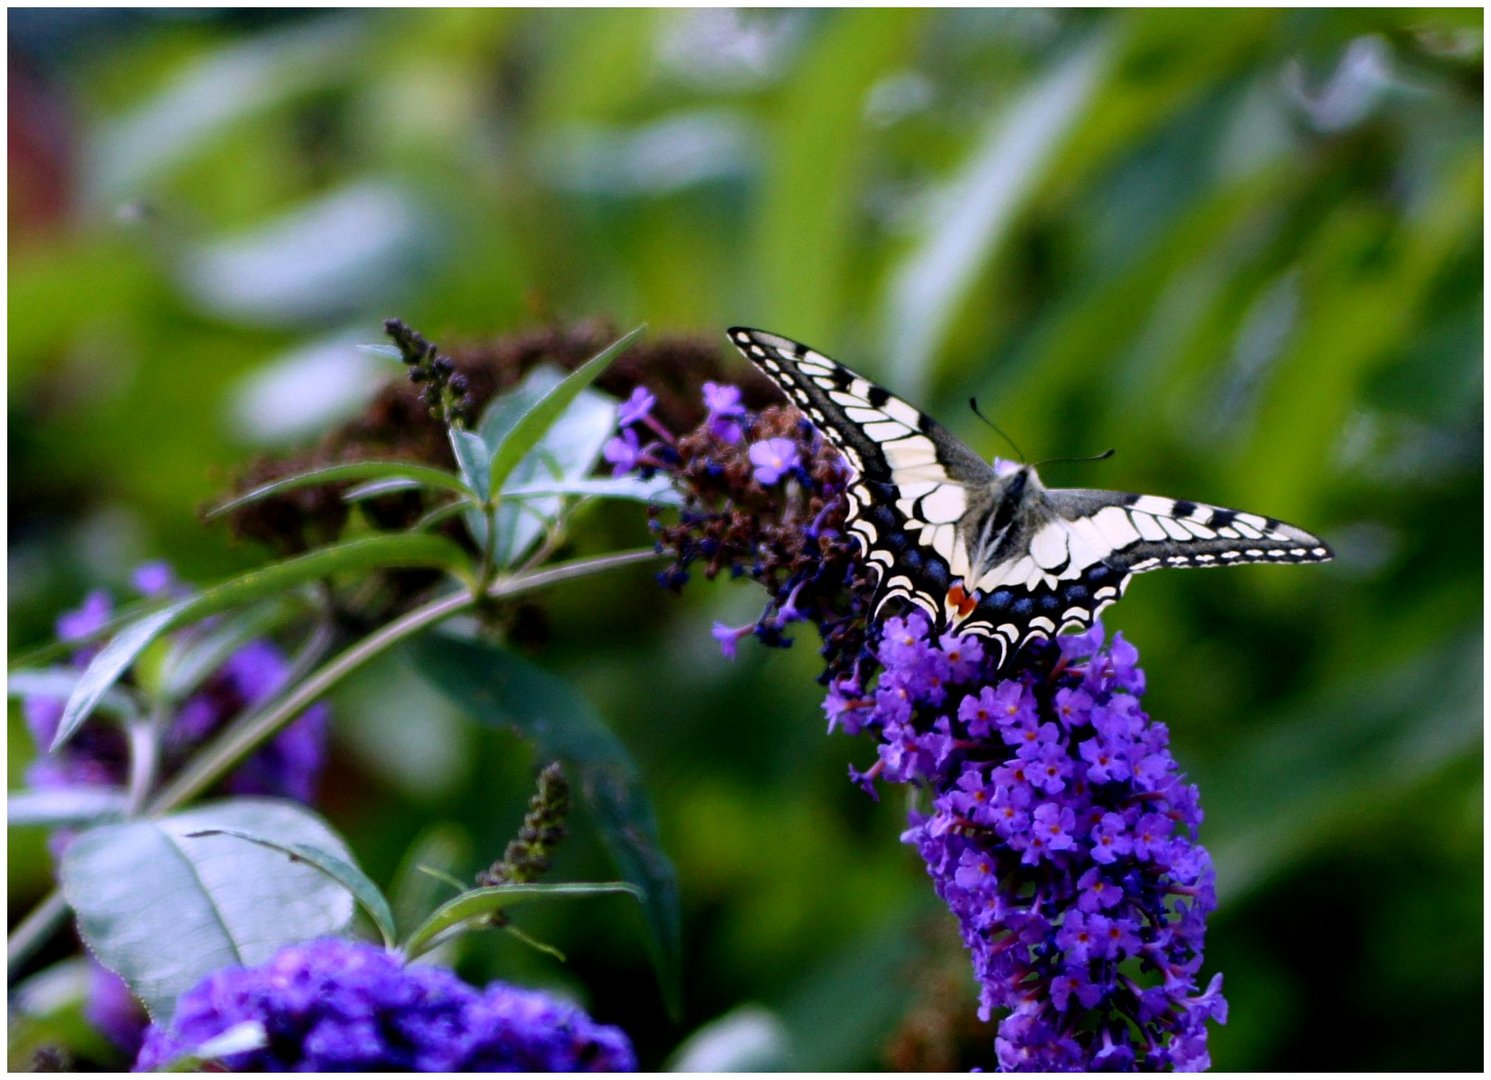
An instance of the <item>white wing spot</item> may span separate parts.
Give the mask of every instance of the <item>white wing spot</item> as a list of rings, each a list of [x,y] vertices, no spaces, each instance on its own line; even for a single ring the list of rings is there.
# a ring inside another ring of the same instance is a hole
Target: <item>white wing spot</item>
[[[882,443],[911,434],[911,429],[896,421],[885,420],[863,426],[864,435],[877,442]]]
[[[1167,534],[1155,518],[1148,514],[1136,513],[1130,513],[1130,517],[1140,536],[1149,541],[1159,541],[1167,538]]]
[[[947,484],[938,486],[936,490],[921,499],[921,513],[931,521],[940,522],[956,522],[966,510],[966,499],[963,489],[959,486]]]
[[[1173,539],[1183,541],[1189,541],[1191,536],[1184,526],[1177,521],[1167,517],[1161,517],[1156,519],[1165,532]]]
[[[915,428],[919,426],[920,418],[918,411],[903,401],[892,397],[887,400],[882,408],[887,415],[906,424],[911,427]]]
[[[1140,534],[1135,527],[1128,513],[1116,506],[1110,506],[1101,510],[1090,519],[1111,548],[1117,550],[1128,546],[1140,540]]]
[[[1174,500],[1158,496],[1145,495],[1140,497],[1132,504],[1134,510],[1162,517],[1172,517],[1175,513],[1175,504]]]
[[[1067,561],[1068,549],[1066,529],[1059,523],[1053,523],[1040,530],[1030,541],[1029,552],[1035,563],[1044,569],[1053,569]]]

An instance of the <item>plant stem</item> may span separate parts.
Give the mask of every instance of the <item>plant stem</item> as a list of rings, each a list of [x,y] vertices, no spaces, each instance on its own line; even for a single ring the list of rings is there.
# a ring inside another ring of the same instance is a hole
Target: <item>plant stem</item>
[[[166,813],[202,792],[247,755],[353,671],[380,654],[429,627],[476,605],[475,596],[462,592],[439,598],[411,611],[349,647],[269,707],[236,722],[186,766],[147,806],[146,814]],[[651,548],[563,562],[540,571],[500,577],[487,588],[485,596],[492,599],[516,595],[556,583],[656,558]]]
[[[147,718],[136,718],[127,724],[129,752],[129,774],[125,814],[130,817],[138,814],[154,784],[160,756],[160,740],[165,728],[165,719],[158,708]]]
[[[60,888],[54,888],[26,917],[8,937],[8,981],[15,978],[18,972],[35,952],[48,941],[66,916],[67,905]]]
[[[148,816],[165,813],[199,794],[350,673],[404,639],[475,604],[472,595],[462,592],[439,598],[409,612],[347,648],[267,708],[237,720],[197,756],[150,801],[145,811]]]

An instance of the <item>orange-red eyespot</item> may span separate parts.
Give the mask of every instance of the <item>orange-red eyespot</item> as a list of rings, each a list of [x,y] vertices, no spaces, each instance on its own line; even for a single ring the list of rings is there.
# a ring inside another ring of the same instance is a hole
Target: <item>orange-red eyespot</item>
[[[949,610],[956,613],[960,619],[964,619],[971,615],[977,605],[976,596],[967,591],[961,581],[952,584],[947,595],[947,605]]]

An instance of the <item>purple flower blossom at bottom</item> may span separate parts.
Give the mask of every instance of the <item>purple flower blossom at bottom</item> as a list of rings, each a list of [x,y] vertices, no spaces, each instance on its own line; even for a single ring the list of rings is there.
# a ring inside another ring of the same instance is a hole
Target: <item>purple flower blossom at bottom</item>
[[[395,955],[375,946],[336,939],[325,939],[284,947],[262,966],[222,968],[182,995],[170,1028],[150,1025],[134,1070],[149,1071],[167,1064],[241,1023],[261,1023],[268,1037],[265,1047],[224,1057],[221,1064],[232,1071],[526,1071],[565,1072],[636,1071],[636,1059],[629,1039],[619,1028],[595,1023],[585,1012],[546,993],[493,982],[482,991],[465,983],[447,969],[426,965],[404,966]]]

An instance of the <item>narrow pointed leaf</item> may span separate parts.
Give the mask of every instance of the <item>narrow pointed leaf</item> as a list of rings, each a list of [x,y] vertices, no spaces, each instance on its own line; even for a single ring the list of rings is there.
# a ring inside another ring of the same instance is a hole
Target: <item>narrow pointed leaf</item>
[[[66,701],[76,689],[83,676],[84,672],[73,668],[54,667],[42,669],[19,670],[11,673],[8,679],[8,695],[15,698],[47,697]],[[105,692],[98,701],[97,709],[127,721],[140,715],[140,707],[129,693],[116,686]]]
[[[507,475],[503,483],[497,512],[494,554],[499,566],[509,566],[520,560],[544,533],[558,526],[567,502],[563,493],[532,494],[514,499],[511,492],[537,484],[557,485],[590,477],[606,442],[615,432],[616,408],[613,399],[586,387],[573,398],[545,429],[538,440]],[[485,429],[495,433],[489,442],[501,442],[527,411],[562,383],[565,377],[555,368],[537,368],[513,393],[494,403],[483,422]]]
[[[627,894],[643,899],[642,889],[627,882],[599,882],[601,883],[511,884],[472,889],[442,904],[421,926],[411,933],[404,945],[405,953],[412,958],[427,950],[438,936],[447,930],[529,901],[541,899],[570,899],[615,894]]]
[[[475,432],[451,427],[449,434],[453,452],[466,487],[484,501],[491,496],[490,472],[491,450],[482,437]]]
[[[191,598],[184,598],[127,626],[106,644],[89,664],[69,698],[49,751],[55,752],[62,747],[149,643],[168,627],[173,625],[192,604]]]
[[[174,646],[164,659],[160,679],[160,695],[168,701],[180,701],[193,692],[222,667],[227,660],[249,642],[261,637],[296,613],[296,606],[274,599],[252,607],[228,618],[205,633]]]
[[[659,475],[650,480],[629,476],[609,478],[595,477],[534,482],[504,490],[503,499],[522,499],[548,495],[565,495],[602,498],[617,498],[666,505],[682,505],[682,497],[666,477]]]
[[[277,494],[299,488],[332,483],[399,479],[411,485],[464,493],[467,489],[460,479],[442,470],[409,462],[389,461],[368,461],[327,466],[264,484],[212,509],[207,516],[213,517]]]
[[[573,372],[521,417],[493,453],[490,471],[488,497],[500,489],[516,465],[539,441],[544,433],[574,399],[641,335],[644,328],[639,326]]]
[[[397,937],[394,918],[389,904],[379,889],[355,863],[315,844],[281,840],[243,829],[233,828],[215,828],[187,834],[189,839],[213,836],[229,836],[281,852],[292,859],[312,866],[347,888],[372,919],[388,947],[393,947]]]

